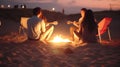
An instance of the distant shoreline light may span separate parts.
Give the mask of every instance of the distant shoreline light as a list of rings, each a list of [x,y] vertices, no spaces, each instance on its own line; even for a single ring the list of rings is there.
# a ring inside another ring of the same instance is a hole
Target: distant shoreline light
[[[12,7],[10,6],[12,5],[8,5],[8,8]]]
[[[52,8],[52,11],[55,11],[55,8]]]
[[[6,6],[2,5],[0,7],[3,8]]]
[[[2,4],[1,6],[0,4],[0,8],[11,8],[11,5],[6,5],[6,6]]]

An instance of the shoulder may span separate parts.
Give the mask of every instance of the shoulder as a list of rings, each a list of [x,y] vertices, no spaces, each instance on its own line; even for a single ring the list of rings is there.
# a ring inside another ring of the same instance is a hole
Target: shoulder
[[[79,18],[79,22],[82,22],[83,20],[83,18]]]
[[[33,16],[28,20],[30,21],[41,22],[42,20],[43,19],[36,17],[38,16]]]
[[[83,18],[79,18],[79,21],[83,20],[81,19]]]

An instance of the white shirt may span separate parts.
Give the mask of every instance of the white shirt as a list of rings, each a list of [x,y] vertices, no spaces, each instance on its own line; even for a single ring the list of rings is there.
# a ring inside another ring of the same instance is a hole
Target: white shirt
[[[27,23],[28,27],[28,29],[27,34],[29,38],[34,39],[39,39],[42,32],[45,32],[45,25],[44,21],[36,16],[34,16],[30,18]]]

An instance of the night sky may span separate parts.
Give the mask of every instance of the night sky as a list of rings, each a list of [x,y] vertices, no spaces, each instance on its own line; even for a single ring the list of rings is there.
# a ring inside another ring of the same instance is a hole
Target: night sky
[[[17,4],[21,5],[22,4],[26,4],[27,6],[27,8],[33,8],[38,6],[42,8],[43,9],[52,10],[50,9],[55,8],[56,11],[62,11],[63,8],[65,11],[65,13],[69,13],[67,14],[72,13],[79,13],[80,9],[82,8],[93,9],[91,10],[96,11],[109,10],[110,8],[110,7],[114,10],[120,10],[120,0],[0,0],[0,5],[5,5],[7,8],[7,5],[11,5],[11,7],[12,7]]]

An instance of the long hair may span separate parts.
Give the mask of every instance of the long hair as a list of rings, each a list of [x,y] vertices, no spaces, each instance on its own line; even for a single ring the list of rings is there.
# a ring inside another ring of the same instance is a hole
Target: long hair
[[[83,19],[83,20],[82,24],[81,24],[83,28],[87,29],[89,32],[93,32],[97,27],[97,25],[95,21],[94,16],[92,10],[87,10]]]

